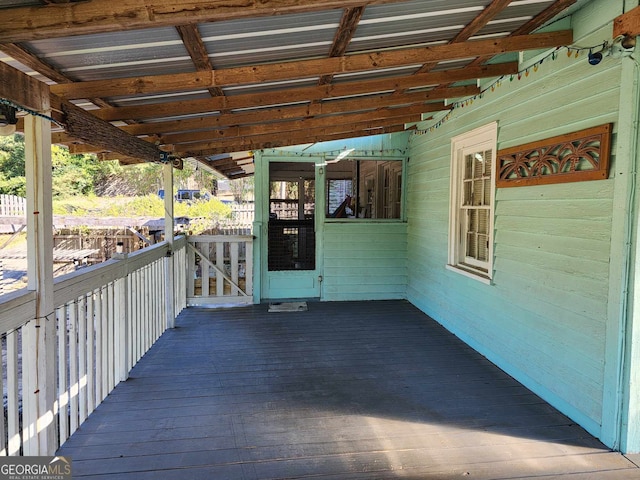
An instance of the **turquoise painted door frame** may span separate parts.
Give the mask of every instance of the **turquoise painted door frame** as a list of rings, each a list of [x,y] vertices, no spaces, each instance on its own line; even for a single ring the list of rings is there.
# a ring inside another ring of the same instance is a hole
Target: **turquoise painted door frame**
[[[324,183],[324,171],[321,165],[322,158],[307,157],[303,158],[289,158],[265,157],[261,155],[256,155],[256,198],[257,202],[255,231],[259,231],[258,238],[260,254],[256,260],[260,266],[259,300],[321,298],[322,274],[322,230],[324,222],[324,207],[325,202]],[[272,163],[303,163],[313,165],[315,185],[314,227],[315,231],[315,268],[311,270],[291,270],[273,271],[269,270],[270,167]]]

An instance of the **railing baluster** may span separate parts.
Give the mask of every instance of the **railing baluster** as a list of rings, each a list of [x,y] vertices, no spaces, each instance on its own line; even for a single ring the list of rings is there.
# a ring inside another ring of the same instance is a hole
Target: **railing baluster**
[[[87,317],[85,297],[81,297],[78,302],[78,391],[79,413],[79,426],[87,419],[87,385],[86,381],[87,361],[87,338],[86,331]]]
[[[70,434],[72,434],[78,429],[79,409],[79,397],[78,399],[79,389],[78,362],[78,313],[77,304],[74,302],[69,305],[69,357],[69,361],[70,411]]]
[[[234,242],[230,244],[230,253],[231,277],[234,283],[238,284],[239,280],[239,242]],[[239,293],[238,289],[232,285],[231,288],[231,295],[236,297]]]
[[[101,288],[95,291],[95,316],[94,320],[96,328],[95,329],[95,374],[96,378],[95,385],[96,399],[98,404],[103,400],[106,394],[103,393],[103,386],[102,379],[104,378],[103,361],[104,356],[103,341],[103,334],[104,330],[102,326],[103,312],[102,313],[103,297],[103,289]]]
[[[94,302],[94,291],[88,293],[87,298],[87,373],[87,413],[91,414],[95,408],[96,391],[95,384],[95,370],[96,366],[95,357],[95,330],[94,321],[95,317]]]
[[[20,418],[19,389],[19,340],[17,331],[11,331],[6,335],[7,353],[7,422],[8,444],[8,455],[19,455],[21,446]]]
[[[0,319],[8,328],[0,333],[6,352],[5,360],[0,364],[0,387],[6,387],[6,402],[1,410],[7,423],[0,421],[0,455],[38,455],[51,454],[76,431],[93,410],[128,373],[135,364],[164,332],[166,325],[165,257],[167,246],[161,244],[138,253],[56,279],[54,287],[54,313],[45,318],[35,318],[36,294],[30,290],[0,300]],[[55,373],[49,377],[57,390],[46,406],[39,395],[36,366],[43,361],[39,354],[45,341],[43,325],[53,326],[55,321],[56,332],[46,347],[53,349]],[[186,267],[175,271],[176,316],[185,305],[187,285]],[[47,411],[53,413],[57,433],[53,444],[39,442],[38,421],[43,425]],[[187,259],[185,240],[178,239],[175,253],[178,265],[184,266]]]
[[[115,344],[114,333],[115,315],[114,282],[108,284],[106,289],[107,295],[108,318],[107,327],[107,342],[108,366],[107,391],[109,392],[115,387]]]
[[[106,397],[110,391],[108,378],[109,376],[109,341],[108,337],[109,307],[108,286],[104,286],[102,289],[102,309],[101,324],[102,356],[101,360],[102,364],[102,384],[101,388],[102,392],[102,399],[106,398]]]
[[[4,401],[0,410],[2,414],[2,418],[0,418],[0,456],[7,456],[7,443],[5,423],[5,408]],[[4,392],[4,372],[6,368],[3,359],[0,358],[0,391]],[[0,345],[3,349],[5,351],[6,340],[3,335],[1,339]]]
[[[56,309],[56,313],[58,345],[58,427],[61,444],[69,437],[69,419],[68,415],[69,399],[69,384],[67,378],[68,352],[67,319],[67,307],[64,305]]]

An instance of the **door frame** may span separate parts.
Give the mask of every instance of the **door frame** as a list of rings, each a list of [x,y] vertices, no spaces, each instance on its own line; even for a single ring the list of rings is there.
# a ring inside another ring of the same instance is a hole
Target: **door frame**
[[[324,184],[324,178],[323,157],[316,156],[298,157],[291,157],[269,156],[261,152],[255,152],[255,177],[256,221],[253,226],[259,245],[254,251],[255,278],[259,280],[254,287],[254,301],[292,299],[322,299],[323,245],[323,229],[324,225],[326,196]],[[305,163],[314,165],[315,193],[314,223],[315,237],[315,270],[298,270],[270,272],[268,268],[268,244],[270,180],[270,163]],[[297,289],[293,285],[299,285],[301,280],[306,282],[313,281],[312,289],[307,288]],[[272,283],[276,284],[279,279],[283,282],[277,287],[271,287]]]

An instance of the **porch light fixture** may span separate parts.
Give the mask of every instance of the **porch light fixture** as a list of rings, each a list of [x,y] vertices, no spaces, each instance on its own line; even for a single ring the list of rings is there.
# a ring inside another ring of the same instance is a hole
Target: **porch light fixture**
[[[590,65],[597,65],[602,61],[603,57],[602,51],[596,52],[594,52],[590,51],[588,55],[588,61]]]
[[[598,65],[603,59],[605,57],[609,56],[613,58],[619,58],[631,56],[635,48],[636,42],[635,38],[630,36],[620,35],[611,42],[605,41],[601,50],[594,52],[590,49],[588,56],[588,61],[590,65]]]
[[[14,134],[16,130],[16,125],[18,122],[16,114],[16,108],[9,105],[0,104],[0,136],[8,136]]]

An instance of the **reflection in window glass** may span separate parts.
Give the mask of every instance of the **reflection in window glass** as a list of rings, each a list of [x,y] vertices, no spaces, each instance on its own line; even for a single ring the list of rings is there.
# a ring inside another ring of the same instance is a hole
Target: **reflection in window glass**
[[[361,218],[384,219],[401,219],[402,171],[402,161],[392,161],[354,160],[344,159],[335,163],[329,163],[326,168],[327,188],[326,214],[327,218]]]

